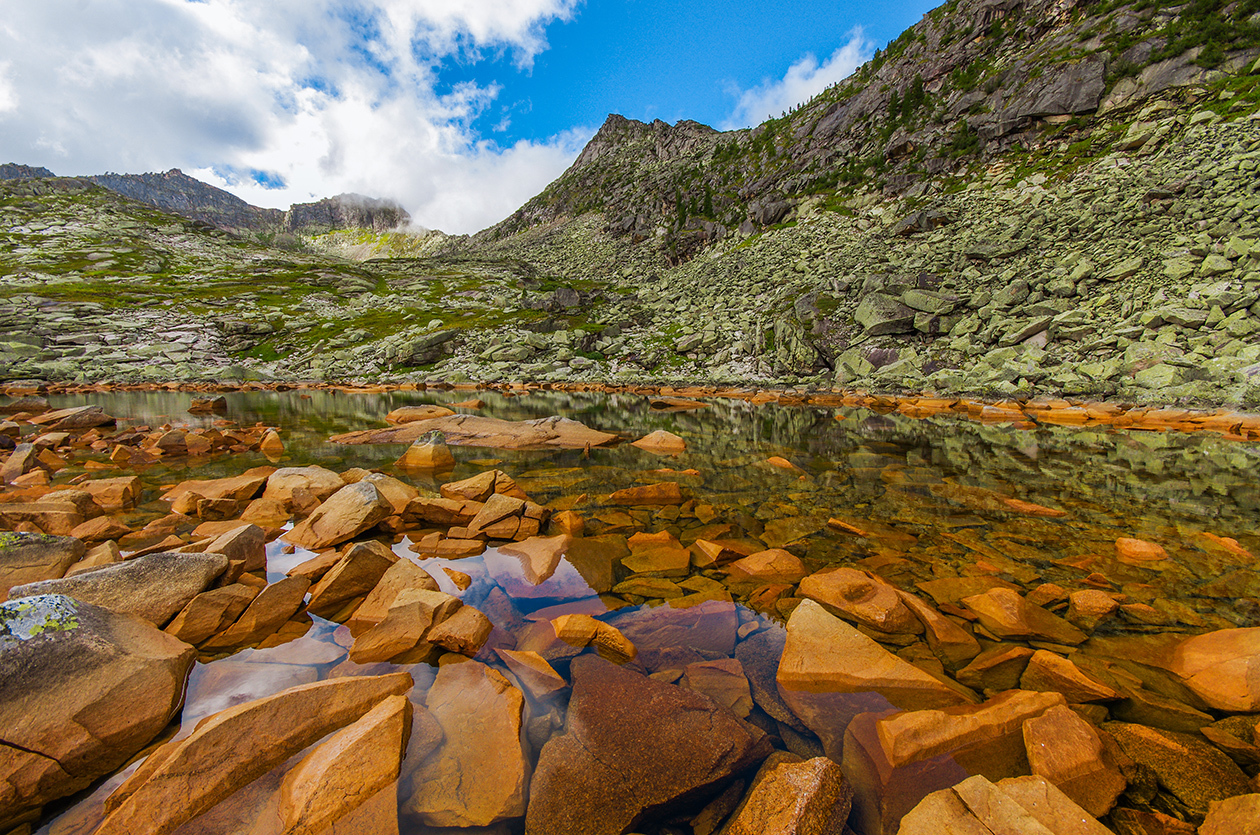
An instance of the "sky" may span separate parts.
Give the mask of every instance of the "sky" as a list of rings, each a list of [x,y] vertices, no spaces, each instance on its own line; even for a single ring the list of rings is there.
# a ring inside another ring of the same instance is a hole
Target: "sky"
[[[936,4],[927,0],[735,2],[731,0],[0,0],[0,161],[48,167],[59,175],[160,172],[175,167],[261,206],[279,208],[346,192],[398,200],[419,227],[473,233],[508,216],[566,169],[610,112],[645,121],[692,119],[724,130],[752,126],[805,100],[843,78]]]

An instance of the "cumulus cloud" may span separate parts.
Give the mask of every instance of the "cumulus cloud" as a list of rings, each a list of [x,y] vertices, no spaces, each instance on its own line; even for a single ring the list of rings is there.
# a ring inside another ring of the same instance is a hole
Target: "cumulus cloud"
[[[453,232],[473,232],[504,217],[562,172],[589,134],[581,131],[503,148],[482,140],[470,126],[497,96],[498,86],[467,83],[439,92],[437,73],[443,61],[507,55],[523,70],[546,45],[544,26],[572,17],[576,0],[183,0],[44,0],[7,4],[0,35],[0,159],[46,166],[60,173],[140,172],[179,167],[259,205],[279,207],[349,191],[400,200],[420,224]]]
[[[860,27],[850,33],[848,42],[833,53],[822,65],[813,54],[807,54],[790,66],[783,78],[775,80],[767,78],[761,84],[746,91],[733,90],[738,100],[734,110],[721,128],[727,130],[750,127],[783,113],[813,97],[828,87],[846,78],[873,55],[874,45],[865,38]]]

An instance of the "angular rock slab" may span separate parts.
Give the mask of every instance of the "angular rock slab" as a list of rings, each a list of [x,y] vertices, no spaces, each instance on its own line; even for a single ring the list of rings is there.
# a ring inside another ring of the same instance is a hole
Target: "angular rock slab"
[[[319,550],[336,545],[351,539],[369,529],[393,513],[393,507],[374,485],[368,482],[360,482],[342,487],[324,502],[308,517],[283,536],[286,541],[311,550]]]
[[[210,586],[228,567],[228,557],[219,554],[157,553],[136,558],[77,575],[15,587],[9,591],[11,599],[46,594],[60,594],[122,614],[134,616],[163,627],[195,597]]]
[[[1066,706],[1054,706],[1041,716],[1024,722],[1023,731],[1026,752],[1032,772],[1047,779],[1090,814],[1099,817],[1108,813],[1127,786],[1127,781],[1094,727]]]
[[[1109,835],[1110,831],[1046,781],[1037,777],[1008,778],[995,784],[979,774],[954,786],[932,793],[902,819],[898,835],[1056,835]]]
[[[172,741],[155,751],[106,802],[107,816],[95,835],[119,835],[143,832],[149,835],[167,835],[329,733],[350,724],[389,697],[407,693],[414,684],[409,673],[396,673],[382,676],[338,678],[295,687],[272,696],[225,710],[202,721],[190,736]]]
[[[722,832],[722,835],[842,835],[850,810],[852,793],[839,766],[826,757],[817,757],[801,763],[780,762],[773,765],[768,761],[759,773],[751,790]]]
[[[141,621],[59,595],[43,595],[0,604],[0,828],[6,828],[24,812],[83,788],[99,777],[113,771],[146,745],[176,716],[183,703],[185,683],[196,657],[193,648]]]
[[[36,582],[63,577],[73,564],[83,558],[86,548],[83,542],[73,537],[55,537],[41,534],[1,532],[0,537],[0,594],[7,595],[13,587]]]
[[[1190,638],[1178,646],[1174,652],[1170,670],[1183,679],[1190,688],[1211,707],[1220,710],[1251,713],[1260,711],[1260,627],[1253,628],[1220,630]]]
[[[845,727],[858,714],[892,709],[919,710],[966,704],[972,699],[891,653],[847,623],[828,613],[817,601],[804,600],[794,611],[788,621],[787,639],[776,677],[781,697],[806,726],[821,738],[830,757],[841,760]]]
[[[619,835],[647,818],[666,813],[673,805],[715,794],[735,774],[767,757],[771,749],[766,737],[702,695],[673,685],[657,682],[593,656],[581,656],[571,664],[573,691],[563,732],[552,737],[542,749],[533,782],[526,824],[526,835]]]
[[[409,740],[412,709],[407,697],[389,696],[356,722],[338,732],[321,744],[288,773],[281,788],[280,807],[286,833],[318,833],[357,809],[398,778],[401,760]]]
[[[530,786],[530,765],[521,741],[523,694],[498,672],[484,664],[456,655],[443,656],[438,674],[427,695],[426,705],[444,735],[445,743],[404,778],[402,810],[431,827],[481,827],[525,815]]]
[[[1009,691],[982,704],[929,710],[861,714],[848,725],[844,742],[843,770],[854,792],[854,818],[865,832],[896,832],[898,821],[928,794],[953,785],[975,774],[994,780],[1026,774],[1029,770],[1022,729],[1025,722],[1065,703],[1061,694]]]

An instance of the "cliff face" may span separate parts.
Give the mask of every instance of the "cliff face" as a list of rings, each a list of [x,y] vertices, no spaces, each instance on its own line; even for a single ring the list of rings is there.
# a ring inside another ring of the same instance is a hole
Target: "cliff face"
[[[851,77],[788,114],[751,129],[722,133],[693,122],[643,124],[612,115],[569,170],[511,217],[482,235],[482,240],[498,240],[539,225],[601,211],[609,233],[641,240],[663,236],[675,264],[734,232],[748,233],[791,218],[793,208],[812,196],[839,199],[870,191],[882,198],[918,195],[929,181],[966,172],[1010,152],[1034,152],[1065,141],[1099,144],[1095,117],[1128,113],[1171,88],[1193,88],[1249,68],[1260,55],[1260,1],[1195,0],[1182,4],[1088,0],[952,0],[926,16]]]
[[[12,163],[0,164],[0,180],[35,178],[48,178],[56,176],[53,172],[43,167],[36,167]]]
[[[338,230],[359,229],[381,233],[404,227],[410,223],[410,215],[399,205],[392,201],[375,199],[356,194],[342,194],[312,203],[295,204],[283,216],[283,228],[289,232],[305,234],[320,234]]]

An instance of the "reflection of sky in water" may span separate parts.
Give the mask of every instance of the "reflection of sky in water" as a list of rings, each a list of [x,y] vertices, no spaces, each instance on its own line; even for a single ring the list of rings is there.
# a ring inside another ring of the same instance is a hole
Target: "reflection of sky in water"
[[[476,392],[487,406],[479,413],[512,420],[560,414],[631,439],[662,428],[685,438],[689,452],[666,459],[625,445],[615,449],[516,452],[457,446],[457,470],[440,481],[392,469],[402,446],[342,447],[326,443],[329,434],[380,426],[387,411],[408,404],[454,402],[474,396],[471,392],[360,394],[318,392],[227,393],[230,420],[280,426],[287,451],[277,466],[319,464],[339,472],[352,467],[381,468],[433,496],[439,484],[499,466],[540,504],[585,493],[596,501],[577,507],[596,533],[628,509],[598,505],[598,496],[654,480],[677,480],[713,513],[709,519],[674,519],[668,507],[639,515],[636,526],[653,531],[673,526],[685,545],[702,524],[730,525],[720,536],[757,542],[807,521],[839,517],[871,528],[869,540],[825,529],[811,533],[794,548],[812,565],[879,563],[878,571],[906,590],[925,580],[973,573],[978,561],[1028,587],[1048,581],[1076,589],[1087,574],[1100,571],[1118,587],[1141,588],[1225,618],[1222,625],[1254,625],[1254,615],[1232,597],[1213,597],[1204,584],[1228,576],[1250,583],[1252,566],[1204,545],[1202,532],[1233,537],[1260,554],[1260,492],[1254,488],[1260,445],[1229,442],[1215,436],[977,425],[951,416],[921,420],[860,410],[791,408],[719,400],[700,412],[653,413],[642,396],[544,393],[509,398],[495,392]],[[567,558],[538,586],[528,583],[521,560],[493,548],[467,559],[420,559],[403,536],[393,552],[423,567],[444,591],[485,610],[501,629],[520,629],[520,623],[575,612],[594,614],[616,626],[640,647],[644,669],[666,669],[732,652],[737,626],[759,617],[741,606],[734,617],[704,604],[692,610],[635,606],[612,613]],[[196,667],[189,683],[181,736],[206,715],[301,684],[337,676],[381,671],[382,664],[362,668],[347,659],[348,638],[335,624],[315,617],[306,635],[273,649],[243,651]],[[174,393],[111,393],[52,398],[55,408],[96,402],[131,426],[171,422],[210,427],[217,418],[185,415],[191,395]],[[140,473],[149,488],[137,519],[156,518],[167,511],[156,499],[159,484],[237,474],[268,459],[250,454],[164,462]],[[1173,559],[1154,567],[1124,565],[1114,560],[1114,540],[1123,535],[1164,543]],[[315,554],[276,540],[267,545],[269,582],[278,580]],[[999,502],[1005,496],[1068,511],[1064,520],[1011,515]],[[434,669],[422,665],[408,668],[417,679],[417,698],[431,685]],[[469,574],[471,586],[462,593],[442,568]],[[765,464],[770,456],[784,457],[801,469],[787,472]],[[696,469],[696,476],[648,472],[659,468]],[[80,807],[98,805],[109,792],[102,789]],[[501,588],[511,606],[496,610]]]

